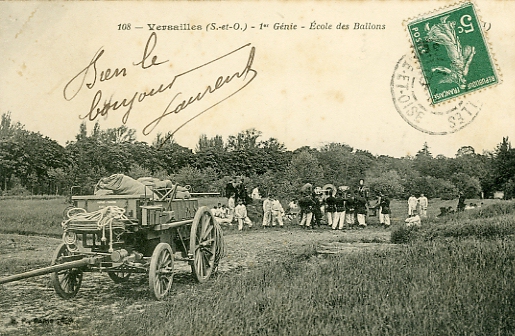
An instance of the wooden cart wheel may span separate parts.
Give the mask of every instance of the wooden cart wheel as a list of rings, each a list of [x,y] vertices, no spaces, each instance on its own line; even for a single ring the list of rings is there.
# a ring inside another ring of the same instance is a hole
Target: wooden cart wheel
[[[111,271],[113,272],[108,272],[108,276],[114,281],[112,282],[118,283],[116,284],[127,282],[131,275],[131,273],[120,271]]]
[[[51,281],[54,288],[57,294],[61,297],[65,299],[69,299],[74,297],[79,290],[82,282],[83,276],[83,270],[76,268],[71,268],[73,269],[68,269],[57,272],[51,273]],[[54,253],[52,260],[51,265],[54,265],[62,263],[60,258],[64,256],[68,256],[72,254],[64,243],[61,243]]]
[[[149,283],[150,289],[154,297],[158,300],[160,300],[167,295],[171,288],[173,280],[173,276],[174,258],[172,249],[168,243],[159,243],[155,248],[152,255],[149,271]]]
[[[205,206],[197,210],[192,224],[190,238],[190,252],[193,256],[192,271],[197,281],[201,283],[207,281],[216,267],[215,262],[216,241],[215,238],[215,220],[209,208]]]

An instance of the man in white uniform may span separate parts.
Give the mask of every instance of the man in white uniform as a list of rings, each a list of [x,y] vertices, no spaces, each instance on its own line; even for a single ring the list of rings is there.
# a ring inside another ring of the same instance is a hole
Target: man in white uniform
[[[424,194],[420,194],[418,201],[420,205],[420,217],[423,218],[427,217],[428,200],[427,197],[424,196]]]

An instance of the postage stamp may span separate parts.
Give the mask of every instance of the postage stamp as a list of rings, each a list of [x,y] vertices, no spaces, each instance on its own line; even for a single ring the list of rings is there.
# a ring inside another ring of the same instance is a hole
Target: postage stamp
[[[407,28],[428,89],[432,104],[437,104],[474,91],[499,83],[499,77],[479,20],[473,4],[468,2],[459,5],[455,8],[438,13],[419,18],[407,23]]]
[[[459,97],[446,104],[435,105],[430,103],[426,98],[427,94],[427,83],[416,67],[415,59],[408,54],[401,57],[395,66],[390,85],[393,103],[397,111],[404,120],[414,128],[422,132],[434,135],[444,135],[454,133],[462,129],[472,123],[481,110],[483,104],[472,96],[463,97]]]

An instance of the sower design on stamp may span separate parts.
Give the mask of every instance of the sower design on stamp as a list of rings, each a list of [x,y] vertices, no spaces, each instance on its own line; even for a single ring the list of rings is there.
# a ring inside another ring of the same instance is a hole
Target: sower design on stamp
[[[464,3],[458,7],[431,16],[420,18],[408,23],[407,27],[424,77],[426,81],[432,104],[436,104],[479,89],[499,83],[499,79],[480,24],[472,3]]]

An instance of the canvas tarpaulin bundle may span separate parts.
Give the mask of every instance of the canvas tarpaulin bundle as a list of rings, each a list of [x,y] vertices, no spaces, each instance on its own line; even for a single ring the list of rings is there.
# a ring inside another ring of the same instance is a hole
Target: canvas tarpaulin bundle
[[[158,196],[163,194],[154,195],[154,191],[161,189],[172,189],[176,186],[169,180],[161,180],[157,178],[149,177],[144,177],[137,180],[123,174],[115,174],[108,177],[102,178],[95,187],[95,195],[137,195]],[[174,198],[190,198],[189,189],[178,185]]]
[[[110,176],[103,178],[99,181],[95,187],[95,195],[107,195],[111,194],[118,195],[153,195],[152,189],[148,187],[144,184],[128,176],[121,174],[114,174]]]
[[[147,186],[152,187],[152,189],[170,189],[175,187],[171,180],[161,180],[157,178],[151,177],[140,177],[137,181],[142,183]],[[189,187],[177,186],[177,189],[175,193],[175,198],[183,199],[186,198],[190,198],[191,196],[189,192]]]

